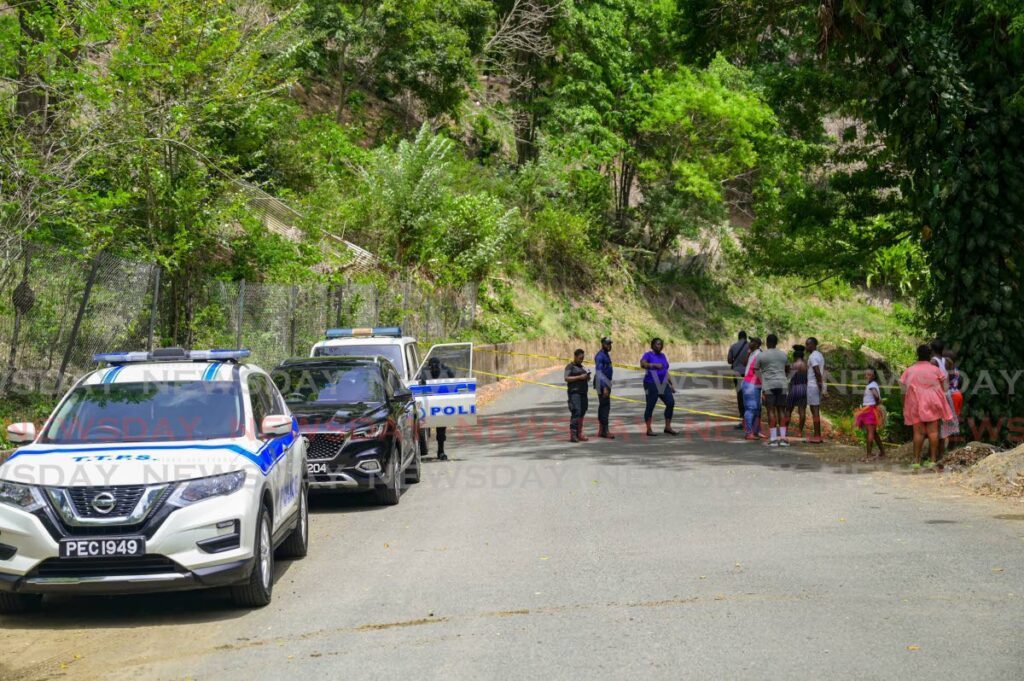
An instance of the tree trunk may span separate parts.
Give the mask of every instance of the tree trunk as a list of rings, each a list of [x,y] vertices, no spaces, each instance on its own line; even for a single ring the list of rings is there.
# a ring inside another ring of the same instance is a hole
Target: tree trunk
[[[13,292],[15,313],[6,370],[4,376],[2,386],[0,386],[0,394],[7,395],[10,389],[16,370],[17,355],[22,319],[32,305],[23,305],[17,300],[19,291],[28,289],[28,282],[31,261],[29,247],[25,244],[24,261],[24,266],[21,284]]]
[[[32,16],[38,8],[38,0],[28,0],[18,6],[18,19],[22,38],[17,57],[18,78],[19,84],[16,99],[16,111],[18,116],[30,122],[33,128],[42,129],[45,125],[47,114],[47,99],[40,74],[34,72],[29,63],[28,47],[42,39],[42,35],[32,24]]]
[[[338,73],[339,92],[336,113],[336,121],[339,125],[344,123],[344,116],[347,106],[347,99],[349,90],[348,77],[347,53],[349,48],[349,43],[346,41],[339,55],[337,65]]]

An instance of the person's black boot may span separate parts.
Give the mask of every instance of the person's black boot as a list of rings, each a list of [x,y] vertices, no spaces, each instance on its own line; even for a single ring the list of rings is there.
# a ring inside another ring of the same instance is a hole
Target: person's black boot
[[[448,458],[443,449],[444,448],[439,448],[437,456],[437,460],[442,461],[446,461],[449,459]]]

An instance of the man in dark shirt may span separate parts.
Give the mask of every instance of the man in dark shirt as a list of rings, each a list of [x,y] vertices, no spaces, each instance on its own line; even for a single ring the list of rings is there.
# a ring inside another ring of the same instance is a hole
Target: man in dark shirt
[[[586,441],[590,439],[583,434],[583,420],[588,407],[588,385],[591,375],[590,371],[584,368],[582,364],[585,354],[583,349],[577,349],[574,353],[574,360],[565,366],[564,377],[567,386],[568,402],[570,413],[570,442]]]
[[[741,330],[738,335],[738,341],[730,346],[727,357],[727,361],[733,374],[733,383],[736,393],[738,410],[740,418],[740,423],[736,425],[736,429],[743,429],[744,406],[742,392],[742,383],[745,372],[750,350],[746,332]]]
[[[595,375],[594,382],[599,400],[598,416],[599,428],[598,436],[602,438],[614,439],[614,435],[609,432],[610,401],[610,393],[612,385],[613,369],[610,353],[612,346],[612,340],[608,337],[602,337],[601,342],[601,349],[595,356]]]
[[[455,378],[455,372],[449,367],[441,362],[439,358],[435,357],[430,357],[427,362],[427,365],[422,369],[418,378],[421,384],[425,384],[427,379],[451,378]],[[438,446],[437,459],[445,462],[448,458],[445,452],[446,434],[446,427],[435,427],[436,437]]]

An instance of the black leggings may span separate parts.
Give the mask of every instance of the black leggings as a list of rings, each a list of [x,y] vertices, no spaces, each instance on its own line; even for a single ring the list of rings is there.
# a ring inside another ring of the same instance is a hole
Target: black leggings
[[[658,386],[652,383],[645,383],[644,385],[646,400],[646,406],[644,414],[645,423],[651,421],[657,403],[660,398],[665,403],[665,409],[664,416],[666,420],[671,420],[673,415],[675,403],[674,396],[671,389],[668,384],[664,384],[660,392]]]

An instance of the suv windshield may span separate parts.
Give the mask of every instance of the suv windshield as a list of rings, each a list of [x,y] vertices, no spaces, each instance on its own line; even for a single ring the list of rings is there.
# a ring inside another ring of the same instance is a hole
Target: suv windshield
[[[315,364],[280,367],[273,372],[273,378],[288,404],[337,404],[367,402],[383,402],[386,398],[385,388],[377,364],[343,364],[339,366],[329,366]]]
[[[240,389],[236,382],[185,381],[151,382],[79,386],[72,391],[43,434],[42,441],[57,444],[171,441],[183,441],[238,437],[243,434],[245,421]]]
[[[316,348],[315,357],[346,357],[350,356],[369,357],[380,355],[385,357],[399,370],[399,374],[403,375],[401,369],[404,365],[402,359],[402,347],[398,344],[381,345],[383,344],[353,345],[327,345]]]

